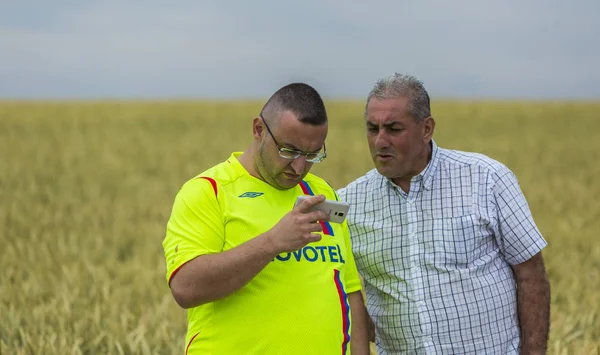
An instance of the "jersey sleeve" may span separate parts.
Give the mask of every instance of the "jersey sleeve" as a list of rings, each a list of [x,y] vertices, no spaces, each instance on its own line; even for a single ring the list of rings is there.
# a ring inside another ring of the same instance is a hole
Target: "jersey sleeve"
[[[224,231],[223,214],[218,199],[218,190],[215,180],[208,178],[195,178],[185,183],[176,196],[166,230],[163,246],[167,271],[167,281],[169,285],[173,276],[184,264],[201,255],[216,253],[222,251],[224,240]]]
[[[538,228],[533,219],[530,209],[516,177],[508,168],[503,167],[496,177],[495,183],[493,187],[492,200],[491,204],[495,209],[494,215],[497,220],[495,229],[498,244],[508,263],[515,265],[526,261],[539,252],[547,245]]]

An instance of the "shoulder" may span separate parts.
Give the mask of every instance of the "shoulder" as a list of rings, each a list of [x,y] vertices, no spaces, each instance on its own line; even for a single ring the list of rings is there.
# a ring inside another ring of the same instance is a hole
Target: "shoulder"
[[[464,151],[440,148],[439,155],[439,168],[443,171],[447,171],[467,169],[473,174],[478,174],[484,178],[480,182],[490,187],[494,187],[500,181],[504,180],[516,182],[516,177],[510,168],[502,162],[484,154]]]
[[[186,181],[182,186],[178,193],[178,194],[188,198],[197,198],[208,194],[214,196],[219,197],[223,190],[223,188],[232,183],[240,177],[240,175],[236,170],[231,167],[231,163],[227,160],[216,165],[200,173]]]
[[[439,161],[441,166],[446,167],[470,167],[487,172],[488,173],[499,175],[504,175],[511,170],[503,163],[491,157],[481,153],[463,151],[440,148],[440,157]]]
[[[337,190],[337,192],[341,199],[346,201],[350,199],[354,196],[361,195],[362,192],[370,191],[372,193],[374,189],[384,186],[386,179],[374,168],[362,176],[352,181],[347,185]]]

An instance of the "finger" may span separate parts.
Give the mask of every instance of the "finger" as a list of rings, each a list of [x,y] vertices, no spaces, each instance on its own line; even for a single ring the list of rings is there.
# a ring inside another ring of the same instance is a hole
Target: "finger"
[[[325,221],[330,219],[330,217],[328,213],[318,210],[320,211],[314,211],[303,214],[307,221],[313,223],[319,221]]]
[[[314,195],[316,196],[311,196],[302,202],[297,208],[297,210],[303,213],[307,212],[314,206],[325,201],[325,196],[323,195]]]
[[[330,219],[329,215],[325,212],[318,210],[314,210],[316,211],[307,212],[296,216],[296,223],[302,224],[311,223],[316,223],[320,221],[326,221]]]
[[[309,233],[307,236],[307,244],[309,243],[316,242],[320,241],[322,237],[321,234],[313,233]]]
[[[310,232],[322,232],[323,230],[323,226],[319,223],[311,223],[307,229]]]

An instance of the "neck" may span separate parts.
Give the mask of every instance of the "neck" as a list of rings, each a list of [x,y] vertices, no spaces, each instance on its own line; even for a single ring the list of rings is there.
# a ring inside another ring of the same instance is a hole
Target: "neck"
[[[432,157],[432,145],[433,144],[429,143],[422,152],[419,156],[413,167],[409,173],[404,176],[391,179],[395,184],[402,188],[402,190],[408,193],[410,189],[410,182],[413,177],[421,173],[427,166]]]
[[[432,157],[432,143],[430,142],[423,151],[423,153],[420,158],[417,165],[418,165],[415,170],[419,171],[414,175],[416,175],[420,173],[426,168]]]
[[[243,154],[238,157],[238,160],[244,169],[252,176],[267,183],[267,180],[263,178],[257,166],[256,153],[252,148],[248,148]]]
[[[253,176],[257,177],[258,174],[257,174],[254,162],[254,158],[252,153],[250,149],[247,149],[243,154],[238,157],[238,160],[240,163],[249,174]]]

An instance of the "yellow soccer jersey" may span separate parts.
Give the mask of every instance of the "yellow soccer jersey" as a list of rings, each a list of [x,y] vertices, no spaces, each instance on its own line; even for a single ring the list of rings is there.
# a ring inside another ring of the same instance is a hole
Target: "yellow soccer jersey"
[[[280,254],[245,286],[227,297],[188,310],[188,326],[185,353],[206,355],[267,354],[301,355],[312,354],[350,354],[350,310],[347,294],[361,290],[361,285],[352,254],[347,224],[324,223],[322,239],[295,252]],[[217,253],[234,248],[269,230],[292,208],[298,195],[324,194],[328,199],[337,199],[336,192],[323,180],[309,173],[297,187],[286,190],[279,190],[252,176],[244,169],[237,158],[241,153],[235,152],[227,160],[185,183],[176,197],[163,245],[167,262],[167,283],[182,265],[200,255]]]

